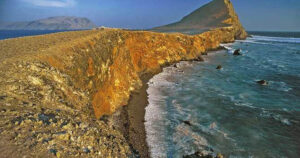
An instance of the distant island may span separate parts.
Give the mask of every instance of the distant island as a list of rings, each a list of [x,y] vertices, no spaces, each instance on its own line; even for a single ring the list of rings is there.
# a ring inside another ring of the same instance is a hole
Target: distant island
[[[26,22],[18,22],[4,23],[0,23],[0,30],[69,30],[88,29],[95,28],[96,26],[93,22],[86,18],[77,17],[65,16],[58,16],[56,17],[49,17],[49,18],[32,21]]]

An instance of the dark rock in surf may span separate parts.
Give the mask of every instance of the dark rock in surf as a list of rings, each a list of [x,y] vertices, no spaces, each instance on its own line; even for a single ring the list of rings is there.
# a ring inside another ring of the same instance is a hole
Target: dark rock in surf
[[[267,84],[268,86],[268,82],[265,80],[264,80],[257,81],[258,84],[266,86]]]
[[[208,53],[207,52],[203,52],[202,55],[208,55]]]
[[[203,57],[202,56],[198,56],[198,57],[193,60],[193,61],[197,61],[201,62],[205,61]]]
[[[183,156],[183,158],[215,158],[211,155],[206,155],[203,153],[199,151],[195,152],[194,154],[188,155]]]
[[[182,122],[189,126],[193,126],[192,125],[190,121],[184,121]]]
[[[215,68],[219,70],[223,68],[221,67],[223,66],[219,65]]]
[[[242,55],[241,53],[241,49],[236,49],[233,54],[233,55],[237,56]]]
[[[225,50],[227,49],[223,46],[219,46],[216,50]]]

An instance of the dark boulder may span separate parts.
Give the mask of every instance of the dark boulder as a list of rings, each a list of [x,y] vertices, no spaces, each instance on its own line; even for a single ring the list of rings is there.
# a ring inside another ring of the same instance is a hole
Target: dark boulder
[[[258,84],[266,86],[264,85],[268,85],[268,82],[265,80],[261,80],[256,82],[258,83]]]
[[[223,66],[219,65],[215,68],[219,70],[223,68],[221,67]]]
[[[203,52],[202,55],[208,55],[208,53],[207,52]]]
[[[201,56],[199,56],[192,61],[198,61],[202,62],[205,61],[203,57]]]
[[[186,120],[187,121],[184,121],[182,122],[189,126],[192,126],[191,122]]]
[[[233,54],[233,55],[238,56],[239,55],[243,55],[241,53],[241,49],[236,49]]]
[[[184,157],[182,158],[223,158],[225,157],[221,154],[220,153],[215,156],[214,156],[210,154],[208,154],[208,155],[203,153],[203,152],[198,151],[193,154],[189,155],[182,156]]]
[[[188,155],[183,156],[183,158],[215,158],[211,155],[206,155],[199,151],[195,152],[194,154]]]

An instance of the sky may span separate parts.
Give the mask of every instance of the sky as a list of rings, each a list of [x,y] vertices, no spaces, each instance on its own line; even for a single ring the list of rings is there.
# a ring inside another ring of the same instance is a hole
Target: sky
[[[101,26],[136,29],[145,29],[163,25],[178,21],[184,16],[203,5],[211,0],[0,0],[0,22],[5,22],[28,21],[55,16],[69,16],[86,17],[93,21],[96,25]],[[240,19],[244,27],[249,31],[300,31],[300,0],[231,0]]]

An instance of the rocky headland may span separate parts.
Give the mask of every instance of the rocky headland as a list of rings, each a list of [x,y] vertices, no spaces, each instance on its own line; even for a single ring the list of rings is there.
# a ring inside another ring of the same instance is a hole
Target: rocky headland
[[[4,40],[0,40],[0,113],[1,117],[0,124],[0,151],[3,157],[48,157],[52,156],[65,157],[149,157],[148,148],[145,140],[144,117],[144,109],[147,104],[146,83],[153,75],[159,73],[164,67],[183,60],[192,60],[197,59],[207,51],[219,48],[220,43],[232,42],[236,39],[244,39],[247,35],[240,23],[229,0],[213,0],[219,2],[223,2],[231,15],[226,20],[226,26],[218,27],[197,35],[187,35],[179,33],[158,33],[147,31],[130,31],[118,29],[108,29],[68,32]]]

